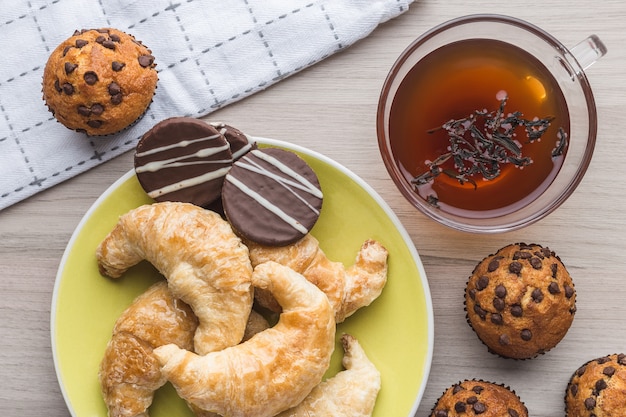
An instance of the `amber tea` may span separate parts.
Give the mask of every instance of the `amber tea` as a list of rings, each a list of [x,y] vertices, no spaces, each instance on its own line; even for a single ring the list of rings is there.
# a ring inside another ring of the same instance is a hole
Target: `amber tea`
[[[466,217],[481,218],[511,213],[530,203],[545,191],[556,176],[565,158],[570,125],[566,101],[555,79],[540,61],[520,48],[504,42],[490,39],[470,39],[449,44],[430,53],[411,69],[397,91],[391,109],[389,125],[393,154],[407,179],[414,185],[415,192],[431,204],[445,211]]]

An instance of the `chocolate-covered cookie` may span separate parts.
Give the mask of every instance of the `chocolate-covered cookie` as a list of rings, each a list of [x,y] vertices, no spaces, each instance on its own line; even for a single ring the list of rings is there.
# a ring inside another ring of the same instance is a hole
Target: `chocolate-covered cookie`
[[[229,144],[223,135],[214,127],[203,121],[188,117],[175,117],[161,121],[143,135],[136,148],[134,163],[138,180],[148,195],[158,201],[171,201],[186,202],[205,207],[219,199],[225,175],[230,170],[233,160]]]
[[[243,132],[236,128],[222,122],[211,122],[210,124],[214,127],[225,137],[229,144],[234,161],[238,160],[242,156],[249,151],[257,147],[256,145],[250,141],[248,137]]]
[[[530,359],[555,347],[566,334],[572,323],[576,309],[576,295],[572,279],[559,257],[550,249],[537,244],[518,243],[506,246],[479,262],[468,281],[465,293],[465,303],[468,322],[483,343],[488,347],[489,351],[503,357],[518,359]]]
[[[323,199],[321,188],[317,176],[311,167],[295,153],[277,148],[266,148],[250,151],[235,163],[225,179],[222,194],[225,215],[235,230],[245,238],[264,245],[278,246],[290,244],[300,239],[310,231],[319,218]]]

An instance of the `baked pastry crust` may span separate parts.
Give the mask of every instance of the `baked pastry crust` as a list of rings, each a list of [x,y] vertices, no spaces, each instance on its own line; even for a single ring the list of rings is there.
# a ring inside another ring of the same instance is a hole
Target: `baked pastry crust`
[[[247,248],[233,232],[228,223],[215,213],[187,203],[165,202],[141,206],[121,216],[117,224],[95,251],[101,273],[113,278],[119,278],[127,269],[145,259],[154,265],[167,279],[169,288],[173,295],[189,305],[200,321],[194,337],[194,348],[197,353],[203,354],[235,345],[242,340],[253,302],[253,289],[251,283],[252,269]]]
[[[161,281],[153,285],[145,292],[136,298],[117,320],[114,326],[111,339],[107,345],[104,356],[101,362],[98,375],[104,400],[108,410],[109,417],[131,417],[148,416],[148,408],[152,402],[154,391],[166,383],[166,379],[162,374],[158,363],[152,352],[154,348],[166,344],[173,343],[185,349],[193,349],[193,338],[197,325],[197,319],[188,306],[172,296],[165,282]]]
[[[284,309],[276,325],[255,335],[249,340],[236,346],[201,356],[172,344],[157,348],[154,352],[162,367],[162,372],[173,385],[182,398],[200,409],[232,417],[269,417],[299,404],[321,380],[329,365],[334,346],[334,339],[336,326],[333,311],[326,296],[315,286],[293,270],[271,261],[255,267],[252,279],[255,287],[269,289]]]
[[[249,248],[251,261],[253,266],[269,261],[273,261],[289,267],[302,275],[319,288],[326,294],[335,312],[336,323],[341,323],[360,308],[371,304],[381,293],[387,281],[387,264],[388,252],[380,243],[374,240],[368,240],[364,242],[358,253],[354,264],[347,269],[342,263],[331,261],[320,248],[319,243],[311,234],[307,234],[304,238],[291,245],[277,247],[260,245],[253,242],[245,241]],[[279,307],[268,293],[262,290],[257,290],[255,294],[256,300],[265,307],[273,311],[279,311]]]
[[[378,394],[381,387],[381,376],[374,364],[370,361],[356,338],[348,334],[342,334],[341,340],[344,351],[342,363],[345,369],[315,387],[302,403],[295,407],[279,414],[275,417],[368,417],[372,415]]]

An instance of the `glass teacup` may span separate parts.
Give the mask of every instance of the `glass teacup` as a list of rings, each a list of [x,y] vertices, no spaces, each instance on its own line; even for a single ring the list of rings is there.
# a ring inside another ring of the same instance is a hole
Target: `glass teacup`
[[[445,225],[463,231],[490,233],[514,230],[535,222],[552,212],[568,198],[580,182],[590,162],[596,141],[597,121],[595,101],[584,70],[606,53],[606,47],[595,34],[569,50],[547,32],[525,21],[502,15],[473,15],[452,20],[436,27],[419,37],[401,55],[393,66],[383,86],[377,114],[378,142],[384,162],[393,180],[403,195],[424,214]]]

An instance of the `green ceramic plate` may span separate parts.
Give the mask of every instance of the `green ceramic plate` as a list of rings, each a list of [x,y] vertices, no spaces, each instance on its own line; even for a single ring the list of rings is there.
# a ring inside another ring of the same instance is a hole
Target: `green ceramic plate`
[[[257,138],[259,145],[281,147],[298,153],[309,163],[318,175],[324,194],[324,203],[321,216],[312,232],[330,259],[352,264],[360,246],[368,237],[381,241],[389,252],[388,282],[381,296],[369,306],[362,309],[338,326],[337,337],[344,332],[353,333],[381,373],[382,385],[374,413],[377,417],[414,416],[424,391],[431,363],[433,346],[433,315],[430,294],[424,270],[416,250],[403,226],[380,196],[358,177],[335,162],[317,153],[289,144],[268,139]],[[144,194],[132,170],[110,187],[87,212],[69,242],[57,274],[51,309],[51,332],[53,355],[58,379],[69,410],[74,417],[106,417],[107,412],[102,400],[97,375],[99,365],[116,319],[132,300],[156,280],[162,279],[149,264],[143,263],[131,269],[119,280],[110,280],[99,274],[94,254],[98,244],[115,225],[119,215],[151,200]],[[168,383],[157,392],[151,410],[151,417],[194,416]],[[327,377],[341,370],[342,350],[338,342]]]

